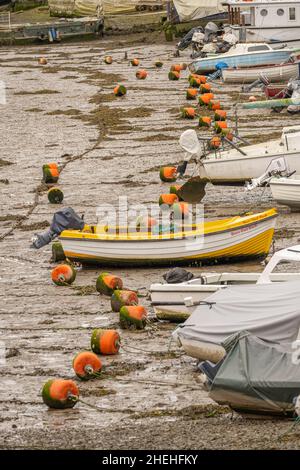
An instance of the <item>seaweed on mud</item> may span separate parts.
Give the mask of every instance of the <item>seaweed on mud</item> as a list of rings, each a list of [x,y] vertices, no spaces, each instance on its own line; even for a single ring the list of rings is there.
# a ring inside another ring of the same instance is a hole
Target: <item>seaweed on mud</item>
[[[6,166],[13,165],[13,163],[6,160],[0,158],[0,167]]]
[[[1,216],[0,217],[0,222],[11,221],[16,221],[18,222],[26,218],[25,217],[25,216],[20,215],[8,214],[9,215]]]
[[[144,142],[163,141],[178,140],[178,137],[176,136],[169,136],[165,134],[154,134],[154,135],[137,138],[133,139],[136,141]]]
[[[67,110],[54,110],[46,113],[47,115],[54,116],[58,115],[73,116],[77,116],[81,114],[81,111],[77,109],[69,109]]]
[[[13,93],[16,95],[37,95],[52,94],[56,94],[60,93],[60,91],[48,89],[41,89],[43,90],[29,91],[23,91]]]
[[[21,228],[22,231],[29,231],[38,230],[42,230],[49,227],[50,225],[48,221],[40,221],[42,222],[38,222],[26,225],[23,224]]]
[[[81,395],[83,398],[88,397],[99,397],[116,394],[116,391],[112,389],[104,388],[106,387],[100,387],[100,386],[96,388],[98,389],[85,389],[81,388]]]
[[[170,416],[181,417],[191,419],[207,418],[216,416],[217,415],[222,415],[227,414],[231,410],[227,407],[223,406],[217,405],[193,405],[180,409],[161,409],[151,410],[143,412],[136,412],[129,417],[132,419],[140,419],[162,417]]]
[[[9,184],[9,180],[7,179],[0,179],[0,183],[3,184],[8,185]]]
[[[26,109],[25,112],[31,112],[35,113],[39,112],[43,112],[43,110],[39,108],[28,108],[30,109]]]

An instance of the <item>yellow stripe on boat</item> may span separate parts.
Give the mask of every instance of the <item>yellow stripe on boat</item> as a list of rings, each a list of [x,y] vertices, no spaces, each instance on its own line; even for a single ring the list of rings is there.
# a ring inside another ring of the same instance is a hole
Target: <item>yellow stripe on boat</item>
[[[197,226],[195,231],[189,230],[173,237],[169,235],[157,236],[146,233],[140,234],[123,234],[118,235],[112,234],[75,231],[64,231],[60,237],[66,257],[88,263],[93,263],[134,266],[151,264],[156,265],[188,264],[194,260],[202,263],[221,260],[243,259],[249,257],[264,257],[268,254],[272,241],[277,213],[275,208],[262,213],[203,223],[201,229]]]

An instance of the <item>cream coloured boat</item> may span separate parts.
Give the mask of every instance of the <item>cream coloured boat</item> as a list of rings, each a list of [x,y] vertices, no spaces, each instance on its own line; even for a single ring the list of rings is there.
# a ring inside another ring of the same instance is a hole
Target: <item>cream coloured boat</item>
[[[68,230],[61,233],[60,238],[66,256],[70,259],[86,263],[96,263],[102,265],[129,266],[189,264],[194,261],[201,263],[208,263],[216,261],[224,261],[266,256],[269,251],[273,235],[277,213],[275,208],[261,213],[245,215],[214,221],[206,221],[201,224],[190,226],[185,232],[177,231],[171,234],[160,234],[156,235],[150,232],[129,232],[124,229],[119,229],[117,233],[103,230],[93,226],[84,231]]]

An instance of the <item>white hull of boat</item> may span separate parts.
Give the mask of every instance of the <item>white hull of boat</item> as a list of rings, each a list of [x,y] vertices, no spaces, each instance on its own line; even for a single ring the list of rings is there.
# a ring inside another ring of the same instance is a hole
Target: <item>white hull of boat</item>
[[[205,301],[210,295],[219,290],[231,285],[254,284],[260,280],[261,273],[211,273],[202,275],[200,279],[196,279],[185,283],[173,284],[152,284],[150,288],[151,302],[157,316],[162,319],[171,319],[173,315],[175,319],[183,319],[188,317],[201,301]],[[269,276],[271,282],[286,282],[300,280],[300,273],[274,273]],[[186,298],[191,306],[185,307]]]
[[[289,47],[300,47],[300,29],[299,25],[288,27],[264,27],[262,24],[258,27],[251,27],[241,28],[237,26],[232,25],[227,29],[236,36],[238,40],[249,43],[260,42],[258,43],[265,42],[278,46],[282,46],[286,45]]]
[[[245,155],[241,154],[237,149],[233,149],[214,153],[201,160],[199,172],[200,177],[217,184],[226,183],[242,183],[258,177],[265,173],[268,167],[272,161],[280,158],[284,159],[288,172],[295,172],[300,175],[300,126],[289,127],[284,128],[281,139],[253,145],[243,146],[241,148]]]
[[[270,83],[285,82],[293,78],[299,78],[299,63],[298,63],[269,66],[254,67],[239,69],[240,68],[235,69],[231,68],[227,69],[222,70],[223,80],[226,83],[251,83],[260,78],[261,73],[262,74],[267,77]]]
[[[300,210],[300,175],[295,177],[287,178],[275,178],[270,181],[270,186],[272,193],[273,198],[279,203],[286,205],[290,207],[294,210]]]

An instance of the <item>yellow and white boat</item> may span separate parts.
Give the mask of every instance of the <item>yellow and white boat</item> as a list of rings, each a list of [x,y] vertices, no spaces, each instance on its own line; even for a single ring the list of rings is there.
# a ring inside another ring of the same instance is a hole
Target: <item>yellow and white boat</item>
[[[242,259],[254,257],[264,257],[268,254],[272,241],[277,213],[275,209],[271,209],[265,212],[213,221],[206,221],[200,224],[188,226],[184,232],[164,233],[155,235],[151,232],[129,232],[126,228],[110,231],[97,226],[89,226],[82,231],[72,230],[67,230],[61,233],[60,238],[65,254],[69,259],[86,263],[95,263],[103,265],[128,266],[189,264],[194,261],[204,264],[214,261],[225,261]]]

